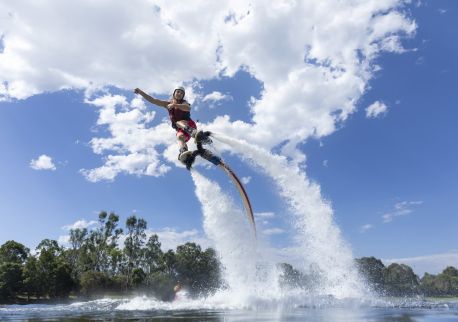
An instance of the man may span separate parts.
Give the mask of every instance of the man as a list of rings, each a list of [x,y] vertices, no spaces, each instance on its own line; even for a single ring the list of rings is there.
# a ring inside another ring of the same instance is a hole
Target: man
[[[178,158],[182,163],[187,164],[188,159],[192,156],[192,152],[188,150],[186,142],[192,137],[196,139],[196,141],[209,140],[208,138],[203,138],[204,135],[202,131],[197,131],[197,127],[194,121],[191,119],[190,112],[191,105],[184,99],[185,94],[185,90],[181,85],[174,90],[170,101],[165,101],[154,98],[141,90],[142,89],[137,88],[133,91],[137,94],[140,94],[144,99],[153,104],[166,108],[168,111],[170,119],[172,123],[172,127],[177,131],[176,134],[180,148]]]

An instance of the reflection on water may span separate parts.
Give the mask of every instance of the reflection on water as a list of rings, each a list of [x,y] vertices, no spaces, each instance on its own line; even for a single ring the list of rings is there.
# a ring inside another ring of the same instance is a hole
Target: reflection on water
[[[381,299],[369,302],[352,300],[343,300],[317,299],[305,301],[300,305],[285,302],[277,303],[257,303],[244,308],[235,308],[227,307],[224,303],[208,299],[192,300],[188,299],[172,302],[162,302],[153,298],[143,297],[138,297],[130,299],[104,299],[93,301],[61,305],[0,305],[0,320],[54,321],[59,320],[75,321],[94,320],[119,320],[190,321],[294,321],[327,322],[333,321],[352,322],[445,322],[458,321],[458,302],[432,301],[413,299]]]

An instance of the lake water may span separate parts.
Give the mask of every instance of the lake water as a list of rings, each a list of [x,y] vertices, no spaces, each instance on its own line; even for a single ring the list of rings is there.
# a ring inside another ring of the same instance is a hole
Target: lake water
[[[223,302],[217,305],[201,300],[185,300],[171,303],[158,301],[152,298],[144,297],[137,297],[130,299],[103,299],[92,301],[61,305],[0,305],[0,320],[29,321],[54,321],[61,320],[72,321],[95,320],[123,320],[188,321],[298,321],[321,322],[339,321],[348,322],[447,322],[458,321],[458,301],[408,299],[372,300],[370,302],[346,300],[341,301],[325,299],[311,301],[307,300],[301,305],[284,303],[257,303],[245,308],[238,308],[224,307]]]

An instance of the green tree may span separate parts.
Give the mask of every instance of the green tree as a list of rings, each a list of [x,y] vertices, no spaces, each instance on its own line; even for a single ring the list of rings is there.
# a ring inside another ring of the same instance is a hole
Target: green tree
[[[73,271],[73,277],[78,280],[79,275],[86,269],[87,265],[86,266],[87,261],[84,261],[83,258],[85,254],[84,244],[85,244],[88,234],[87,228],[80,229],[80,228],[70,229],[70,240],[71,248],[67,250],[67,257],[69,262],[71,266],[75,268]]]
[[[177,247],[176,256],[176,269],[178,276],[178,278],[183,285],[187,286],[194,295],[204,295],[217,289],[220,285],[220,267],[219,262],[213,249],[208,249],[202,253],[201,247],[194,243],[187,243]]]
[[[399,296],[403,296],[417,294],[419,291],[419,280],[418,276],[414,274],[413,270],[408,265],[403,264],[391,263],[384,271],[384,281],[385,289],[389,295]]]
[[[384,285],[384,273],[385,267],[381,260],[374,257],[364,257],[356,260],[357,266],[361,274],[366,280],[371,288],[376,291],[383,291]]]
[[[11,240],[4,243],[0,248],[0,298],[6,299],[7,298],[15,298],[18,293],[20,292],[23,285],[22,281],[23,277],[22,267],[27,258],[30,250],[16,241]]]
[[[115,274],[112,270],[112,260],[110,257],[112,250],[116,248],[119,237],[122,233],[122,229],[118,228],[119,216],[112,212],[108,215],[104,210],[98,214],[99,224],[96,229],[90,231],[87,237],[81,245],[79,253],[78,252],[80,266],[79,269],[80,272],[91,270],[100,271]],[[76,237],[82,237],[81,231],[79,234],[75,233],[76,246],[78,246],[80,239]]]
[[[163,254],[160,260],[160,265],[158,269],[161,272],[170,277],[175,278],[177,273],[176,272],[176,268],[177,262],[176,255],[174,251],[171,249],[164,253]]]
[[[437,275],[431,275],[426,273],[421,280],[421,289],[424,294],[428,296],[458,296],[458,271],[455,267],[449,266],[441,273]]]
[[[22,268],[20,264],[12,262],[0,262],[0,299],[10,299],[8,298],[14,299],[19,291],[21,290],[22,286]]]
[[[147,227],[147,222],[143,219],[137,219],[135,215],[133,215],[126,220],[127,236],[124,245],[124,253],[126,256],[127,262],[126,269],[127,283],[127,287],[131,287],[133,284],[133,272],[134,268],[138,268],[141,264],[143,260],[143,251],[142,247],[145,243],[146,235],[145,231]]]
[[[111,289],[113,285],[113,282],[108,274],[103,272],[91,271],[86,271],[81,274],[80,281],[80,292],[85,296],[89,298],[93,297],[96,295],[102,294],[107,291]]]
[[[29,301],[30,296],[34,296],[38,298],[38,299],[42,297],[45,292],[45,286],[41,278],[41,274],[37,258],[33,256],[29,256],[24,266],[23,273],[23,279],[24,289],[23,289],[26,293]]]
[[[11,240],[4,243],[0,248],[0,262],[7,262],[14,263],[23,264],[27,258],[29,253],[29,249],[22,244],[12,240]]]
[[[75,285],[71,276],[72,274],[70,265],[67,261],[67,259],[64,255],[64,250],[58,245],[57,241],[53,240],[45,239],[38,245],[37,250],[39,254],[37,263],[40,279],[48,296],[52,298],[66,298]]]
[[[163,253],[161,249],[161,244],[158,239],[158,236],[155,234],[148,239],[148,241],[145,246],[144,251],[144,257],[146,272],[147,274],[151,274],[159,270],[161,266],[161,260],[163,256]]]

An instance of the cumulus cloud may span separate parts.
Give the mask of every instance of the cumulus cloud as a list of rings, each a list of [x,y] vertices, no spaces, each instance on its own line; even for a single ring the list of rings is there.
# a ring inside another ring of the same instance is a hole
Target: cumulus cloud
[[[216,103],[218,103],[224,101],[228,101],[233,99],[232,96],[224,94],[221,94],[223,93],[217,91],[213,91],[212,93],[205,95],[203,99],[201,100],[204,102],[208,102],[210,103],[210,107],[214,107]]]
[[[44,154],[40,156],[35,160],[31,160],[30,165],[31,168],[37,170],[52,170],[52,171],[56,170],[56,167],[54,163],[53,162],[51,157]]]
[[[114,180],[119,173],[139,175],[160,176],[169,171],[170,167],[164,164],[156,148],[161,145],[170,147],[175,140],[172,132],[166,123],[162,123],[154,127],[148,127],[149,123],[155,119],[155,112],[147,110],[142,102],[135,98],[129,103],[125,96],[108,94],[92,99],[87,99],[86,102],[99,108],[99,115],[97,124],[106,128],[110,135],[109,137],[94,137],[90,143],[94,153],[104,155],[104,165],[93,169],[82,169],[81,173],[90,181],[95,182],[102,180]],[[170,161],[174,160],[169,154]]]
[[[180,1],[151,0],[136,0],[134,5],[122,2],[95,2],[84,0],[69,4],[54,1],[20,2],[10,0],[0,3],[0,12],[10,13],[0,22],[0,33],[4,35],[4,51],[0,55],[0,99],[22,99],[38,93],[69,89],[83,89],[91,96],[98,89],[109,86],[130,90],[138,86],[154,94],[169,94],[177,82],[187,85],[187,97],[199,97],[200,81],[226,76],[231,77],[240,70],[248,72],[262,84],[262,93],[247,106],[246,114],[251,120],[232,122],[229,116],[222,116],[203,126],[271,149],[281,145],[281,153],[301,162],[306,159],[296,146],[310,137],[319,138],[330,134],[356,110],[356,104],[365,91],[374,73],[381,68],[373,62],[383,51],[403,53],[402,38],[414,34],[417,25],[403,13],[404,0],[373,0],[360,2],[324,1],[291,1],[273,2],[268,5],[263,1],[199,1],[190,6],[183,6]],[[91,181],[112,180],[119,174],[161,176],[170,169],[163,162],[176,159],[173,136],[168,128],[160,125],[146,127],[148,115],[138,101],[128,103],[126,98],[106,97],[100,101],[91,98],[87,101],[101,109],[98,126],[108,128],[110,136],[95,138],[90,142],[94,152],[103,156],[104,164],[98,168],[82,170],[83,174]],[[145,140],[153,142],[146,147]]]
[[[377,101],[375,102],[366,108],[366,117],[369,118],[376,118],[382,115],[387,113],[388,109],[388,108],[383,102]]]
[[[154,230],[148,230],[147,232],[148,238],[155,233],[158,237],[158,238],[161,243],[161,248],[164,252],[170,249],[176,249],[177,246],[182,245],[188,242],[194,242],[200,245],[204,249],[213,246],[212,242],[196,229],[186,230],[180,231],[174,228],[168,227],[163,228]]]
[[[97,224],[99,222],[95,221],[87,221],[83,219],[77,221],[72,224],[63,226],[62,229],[64,230],[68,230],[68,231],[76,229],[81,229],[88,228]]]
[[[96,221],[87,221],[84,219],[80,219],[82,220],[78,220],[72,224],[66,225],[60,228],[67,231],[78,229],[81,229],[88,228],[92,226],[96,225],[99,223]],[[66,247],[70,247],[70,235],[66,234],[67,235],[62,235],[58,237],[58,243],[63,246]]]
[[[394,205],[394,210],[390,212],[386,213],[382,215],[383,222],[386,223],[392,222],[396,217],[402,216],[406,216],[410,214],[414,211],[413,207],[416,206],[423,204],[423,201],[402,201],[404,202],[399,202]]]
[[[432,274],[437,274],[441,272],[448,266],[458,266],[458,251],[451,251],[449,252],[441,253],[422,256],[402,258],[388,259],[384,259],[383,262],[387,265],[393,263],[400,263],[405,264],[411,266],[415,273],[421,277],[425,272]]]

